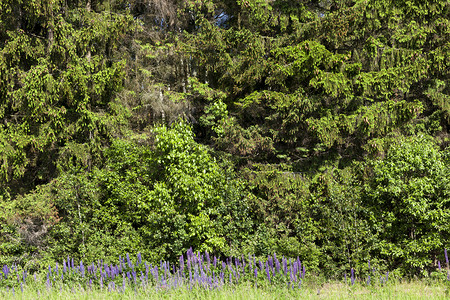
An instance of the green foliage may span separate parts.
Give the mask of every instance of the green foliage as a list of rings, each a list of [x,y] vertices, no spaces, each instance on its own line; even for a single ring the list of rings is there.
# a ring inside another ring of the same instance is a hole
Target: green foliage
[[[449,237],[449,226],[450,210],[449,201],[450,197],[449,164],[445,162],[443,155],[437,148],[432,139],[425,137],[412,137],[408,138],[401,138],[389,145],[384,158],[369,162],[370,174],[364,189],[364,199],[376,217],[372,219],[374,229],[379,241],[377,252],[392,264],[402,266],[405,272],[412,273],[430,265],[430,253],[439,253],[444,248]]]
[[[14,194],[21,193],[39,183],[47,182],[56,176],[56,165],[61,149],[70,150],[66,143],[75,143],[88,149],[89,155],[86,166],[90,165],[98,157],[102,144],[101,139],[118,131],[119,124],[107,115],[116,115],[109,105],[113,99],[112,95],[121,89],[124,72],[125,61],[115,59],[109,54],[116,46],[117,40],[133,26],[130,16],[115,13],[97,12],[86,9],[79,9],[76,3],[62,3],[58,1],[7,1],[2,3],[1,17],[2,23],[0,62],[0,66],[2,79],[0,83],[0,115],[3,121],[0,127],[0,158],[2,165],[0,172],[0,185],[4,187],[14,180],[23,187],[11,190]],[[49,154],[55,158],[48,159]]]
[[[45,249],[45,239],[51,227],[61,221],[57,210],[52,201],[40,195],[45,194],[46,187],[39,187],[35,193],[17,197],[13,200],[0,198],[0,228],[1,236],[0,241],[1,245],[0,252],[0,262],[6,264],[16,263],[27,264],[33,264],[33,260],[30,254]]]
[[[88,258],[113,257],[120,253],[140,251],[156,259],[174,259],[189,247],[231,255],[250,253],[265,255],[274,251],[290,256],[301,256],[313,270],[327,266],[330,275],[338,275],[352,267],[365,273],[367,258],[378,266],[418,274],[431,266],[430,258],[448,244],[448,193],[450,108],[449,103],[450,30],[448,1],[265,1],[261,0],[111,1],[7,0],[0,3],[0,249],[1,261],[26,261],[33,255],[46,262],[68,253]]]
[[[251,200],[251,206],[259,225],[258,229],[249,244],[254,246],[253,252],[265,255],[274,251],[286,256],[299,255],[308,266],[309,270],[320,270],[330,276],[342,275],[343,271],[353,268],[360,268],[366,264],[374,245],[377,241],[372,234],[369,221],[374,215],[361,200],[361,186],[349,167],[343,170],[329,169],[310,178],[304,177],[300,172],[293,172],[285,166],[278,168],[259,165],[259,169],[251,170],[246,170],[246,176],[251,184],[251,189],[254,196]]]
[[[221,167],[209,153],[205,147],[195,142],[190,127],[184,123],[175,123],[170,129],[165,126],[154,128],[154,145],[140,144],[136,141],[116,140],[105,153],[105,165],[101,168],[96,167],[89,173],[75,169],[62,175],[42,191],[36,191],[34,197],[38,199],[50,199],[58,210],[61,221],[51,229],[47,242],[48,248],[46,252],[48,259],[53,259],[66,253],[90,259],[101,257],[113,258],[125,250],[131,252],[139,251],[154,261],[166,258],[174,260],[191,247],[205,251],[230,254],[253,229],[242,183],[235,178],[231,170]],[[68,236],[72,237],[63,244],[57,242]]]

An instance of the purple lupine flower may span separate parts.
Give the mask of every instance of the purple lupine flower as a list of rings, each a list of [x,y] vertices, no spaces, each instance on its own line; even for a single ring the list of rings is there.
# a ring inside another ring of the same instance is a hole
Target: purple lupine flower
[[[208,284],[208,279],[205,272],[202,269],[199,277],[199,279],[200,283],[204,286]]]
[[[446,263],[447,269],[449,269],[449,262],[447,250],[445,247],[444,251]]]
[[[438,268],[440,272],[441,270],[441,265],[439,260],[438,262]]]
[[[179,260],[180,270],[183,271],[184,267],[184,258],[183,253],[179,258]]]
[[[170,263],[166,262],[165,263],[165,270],[164,268],[165,272],[165,275],[168,276],[170,275]]]
[[[191,268],[191,259],[188,255],[187,258],[187,263],[186,261],[188,269],[189,271]]]
[[[198,264],[198,268],[201,270],[203,270],[203,266],[202,261],[204,259],[200,258],[202,259],[199,259]]]
[[[254,270],[254,275],[257,280],[258,274],[258,269],[256,268],[252,269]]]
[[[28,271],[24,270],[22,275],[23,279],[24,284],[27,276],[27,272]]]
[[[209,265],[210,263],[210,256],[208,252],[206,251],[205,250],[205,255],[207,264]]]
[[[21,291],[23,294],[23,284],[21,281],[20,286]]]
[[[194,281],[198,282],[201,278],[199,271],[199,267],[197,264],[194,268]]]
[[[281,263],[279,259],[275,256],[274,260],[275,264],[275,268],[277,269],[277,273],[280,273],[281,267]]]
[[[368,285],[370,285],[371,279],[370,275],[368,275],[367,284]]]
[[[270,264],[266,263],[266,273],[269,283],[271,283],[271,279],[270,274],[269,265]]]
[[[295,275],[297,274],[298,270],[298,266],[297,261],[294,261],[292,265],[292,271],[294,274]]]
[[[141,276],[140,277],[141,281],[141,285],[144,287],[146,283],[146,279],[143,272],[141,270]]]
[[[100,276],[100,285],[102,291],[103,289],[103,276]]]
[[[133,278],[134,283],[136,284],[136,278],[137,276],[135,271],[133,270],[131,274]]]
[[[75,266],[74,264],[74,260],[72,257],[71,262],[71,266],[73,270]]]
[[[110,270],[109,266],[106,264],[103,266],[104,272],[105,273],[107,277],[111,277]],[[106,277],[105,279],[107,279]]]
[[[286,258],[283,257],[282,261],[283,261],[284,274],[287,275],[287,262]]]
[[[281,268],[279,260],[275,257],[274,262],[275,260],[275,267],[276,273],[280,273],[280,270]],[[272,269],[273,271],[273,268]]]
[[[355,269],[351,268],[351,285],[354,285],[355,279],[354,274],[354,270]]]
[[[388,272],[387,270],[386,277],[386,283],[388,280],[389,270]]]
[[[298,271],[300,279],[302,276],[301,271],[302,273],[302,265],[300,260],[298,259],[300,258],[297,258],[298,266]]]
[[[145,277],[147,283],[148,281],[148,279],[149,267],[145,261],[144,266],[145,264]]]
[[[66,273],[67,271],[66,261],[64,259],[63,261],[63,272]]]
[[[142,261],[142,259],[140,251],[137,255],[137,267]]]
[[[80,261],[80,272],[83,279],[85,275],[85,268],[82,261]]]
[[[154,268],[154,273],[155,281],[158,282],[159,278],[158,272],[158,268],[156,265]]]
[[[267,261],[267,263],[272,270],[273,270],[274,266],[273,263],[273,259],[269,254]]]
[[[214,285],[214,280],[216,280],[212,277],[214,276],[208,276],[207,279],[209,288],[212,289]]]
[[[258,260],[260,268],[260,271],[263,272],[264,271],[264,267],[262,262],[260,261],[262,260]]]
[[[215,255],[213,258],[213,265],[216,269],[217,265],[217,258]]]
[[[132,263],[130,259],[129,255],[127,252],[126,257],[129,269],[130,268],[132,268]]]
[[[306,268],[303,264],[303,267],[302,272],[303,270],[302,278],[305,278],[306,272]]]

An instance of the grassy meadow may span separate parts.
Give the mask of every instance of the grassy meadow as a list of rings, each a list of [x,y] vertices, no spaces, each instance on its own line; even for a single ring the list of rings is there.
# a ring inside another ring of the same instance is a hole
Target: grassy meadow
[[[266,300],[273,299],[448,299],[448,287],[441,283],[431,283],[421,280],[416,280],[409,282],[401,282],[397,281],[385,287],[368,287],[358,284],[351,287],[340,282],[329,282],[318,285],[313,282],[301,289],[294,290],[283,287],[260,288],[247,284],[242,284],[233,286],[227,285],[220,289],[207,290],[200,288],[181,288],[170,290],[159,289],[154,287],[116,291],[96,288],[86,289],[80,286],[73,286],[65,285],[54,289],[40,288],[36,286],[27,288],[22,292],[2,289],[0,295],[1,299],[212,299],[262,299]]]
[[[449,295],[448,263],[446,268],[439,268],[429,276],[418,279],[405,279],[377,271],[369,262],[366,272],[351,269],[341,280],[328,280],[316,273],[308,273],[300,259],[277,257],[275,253],[262,260],[254,256],[220,259],[207,253],[194,253],[191,248],[186,255],[180,256],[178,263],[174,264],[164,261],[154,265],[143,261],[139,253],[134,261],[128,254],[124,257],[120,257],[116,264],[104,262],[102,259],[87,265],[82,261],[75,263],[73,258],[68,257],[60,264],[50,265],[46,271],[30,273],[19,265],[3,266],[0,273],[0,299],[265,299],[442,299],[447,299]]]

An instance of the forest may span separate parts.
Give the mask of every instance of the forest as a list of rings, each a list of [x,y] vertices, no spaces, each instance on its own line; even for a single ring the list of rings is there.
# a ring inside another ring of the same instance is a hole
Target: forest
[[[125,253],[141,253],[148,261],[176,260],[190,248],[223,257],[246,255],[299,257],[310,272],[321,269],[328,277],[341,276],[345,270],[367,268],[367,262],[381,270],[389,270],[403,276],[425,276],[436,268],[450,242],[450,4],[449,0],[2,0],[0,4],[0,265],[20,264],[33,271],[66,256],[91,262],[101,258],[113,260]]]

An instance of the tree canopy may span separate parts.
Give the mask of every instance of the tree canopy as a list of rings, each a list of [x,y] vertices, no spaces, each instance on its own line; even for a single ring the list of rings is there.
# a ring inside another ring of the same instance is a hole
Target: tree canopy
[[[300,256],[310,268],[333,266],[330,276],[352,267],[361,268],[368,258],[382,268],[397,268],[399,272],[422,273],[432,269],[434,260],[449,243],[450,105],[450,5],[448,1],[336,0],[317,1],[251,0],[158,0],[10,1],[1,1],[0,6],[0,263],[15,261],[38,265],[66,253],[95,259],[101,255],[115,256],[124,251],[142,251],[155,259],[173,259],[190,247],[223,255],[249,254],[264,255],[275,251],[287,256]]]

